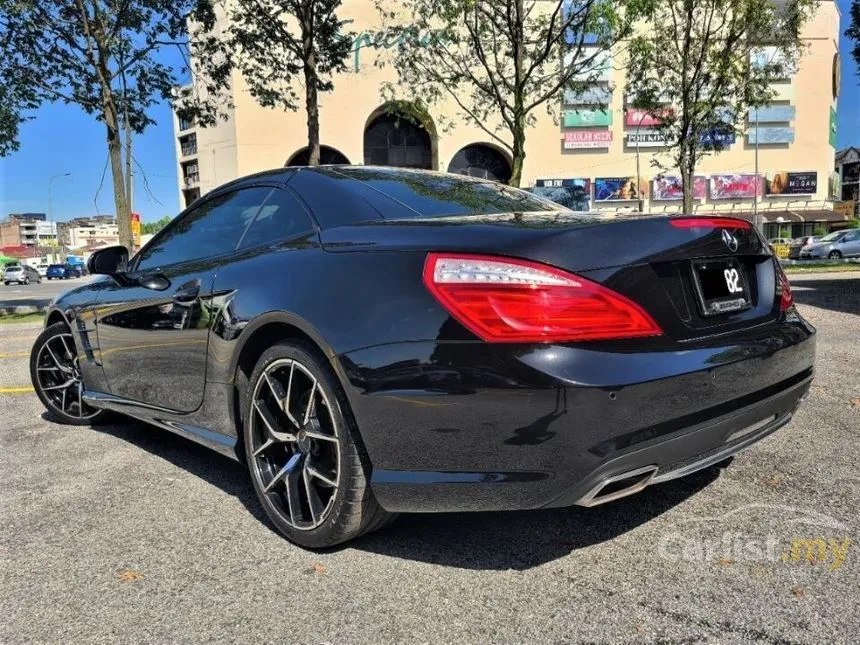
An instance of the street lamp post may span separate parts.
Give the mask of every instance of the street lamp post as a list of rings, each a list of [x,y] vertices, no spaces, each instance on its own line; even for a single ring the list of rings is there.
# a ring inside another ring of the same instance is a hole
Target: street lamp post
[[[54,223],[53,225],[52,198],[52,184],[54,180],[58,178],[71,176],[71,172],[65,172],[51,177],[49,178],[48,187],[48,197],[49,201],[48,212],[48,221],[52,226],[52,230],[56,230]],[[57,239],[58,246],[60,242],[58,232],[56,235]]]

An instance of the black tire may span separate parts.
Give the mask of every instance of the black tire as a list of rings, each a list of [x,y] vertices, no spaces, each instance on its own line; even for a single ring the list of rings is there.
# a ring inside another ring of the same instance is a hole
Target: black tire
[[[244,414],[243,433],[246,459],[255,491],[269,519],[287,539],[303,547],[315,549],[330,547],[379,529],[391,522],[397,516],[380,508],[369,486],[371,466],[343,390],[324,359],[314,348],[299,342],[282,342],[265,351],[258,361],[243,391]],[[277,361],[282,362],[292,361],[305,367],[316,380],[318,388],[329,403],[327,412],[336,427],[338,450],[338,484],[330,499],[327,513],[316,528],[297,528],[291,525],[284,509],[285,493],[274,490],[268,493],[264,491],[262,467],[268,464],[268,459],[254,456],[254,447],[261,443],[258,432],[266,433],[260,422],[254,430],[254,422],[251,418],[255,394],[262,391],[267,368]]]
[[[841,252],[837,250],[832,250],[828,255],[828,259],[840,259],[842,258],[842,254]]]
[[[29,277],[25,277],[23,281],[24,286],[25,285],[29,285]]]
[[[37,338],[31,351],[30,362],[31,381],[38,397],[48,411],[59,421],[68,425],[83,426],[92,425],[103,421],[107,413],[103,410],[96,410],[79,401],[78,389],[73,385],[68,386],[62,399],[56,392],[64,392],[55,388],[60,381],[72,380],[73,375],[70,371],[64,371],[54,360],[54,356],[63,363],[69,352],[63,352],[67,346],[71,353],[75,353],[74,340],[67,325],[61,322],[47,327]],[[50,352],[43,349],[48,342],[54,346]],[[72,358],[67,365],[75,365]],[[62,406],[68,401],[68,408]]]

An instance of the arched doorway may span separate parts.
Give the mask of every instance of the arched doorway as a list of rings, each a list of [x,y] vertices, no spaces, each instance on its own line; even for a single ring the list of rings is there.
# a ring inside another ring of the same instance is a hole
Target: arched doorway
[[[433,169],[434,165],[433,139],[427,129],[416,122],[414,118],[395,113],[383,111],[370,119],[364,132],[364,165],[388,166],[427,169]]]
[[[504,183],[509,182],[512,172],[511,165],[506,156],[495,148],[485,144],[470,144],[456,153],[448,166],[448,172],[493,180]]]
[[[351,164],[346,156],[337,150],[328,146],[320,145],[320,165],[339,164]],[[286,164],[286,166],[307,166],[310,159],[309,148],[306,146],[295,152]]]

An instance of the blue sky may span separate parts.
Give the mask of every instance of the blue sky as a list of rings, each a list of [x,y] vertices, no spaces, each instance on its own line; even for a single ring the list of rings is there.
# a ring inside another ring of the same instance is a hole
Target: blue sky
[[[53,217],[57,220],[100,213],[109,215],[114,212],[110,171],[105,174],[104,183],[99,193],[99,185],[107,158],[104,127],[76,107],[54,104],[41,107],[34,120],[24,125],[21,134],[21,149],[7,158],[0,159],[0,218],[11,212],[48,212],[48,179],[53,175],[71,171],[72,176],[56,179],[53,183]],[[135,139],[135,156],[147,174],[150,192],[146,191],[141,173],[136,167],[135,210],[141,214],[144,221],[156,220],[166,214],[175,215],[179,210],[179,200],[171,113],[166,103],[151,110],[157,124]],[[842,36],[840,46],[843,64],[842,85],[838,108],[838,148],[860,144],[860,82],[847,40]],[[850,0],[837,0],[843,16],[842,31],[846,28]]]

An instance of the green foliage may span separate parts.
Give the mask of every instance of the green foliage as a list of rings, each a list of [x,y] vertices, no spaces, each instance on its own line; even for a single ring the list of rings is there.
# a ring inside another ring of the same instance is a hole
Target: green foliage
[[[813,231],[812,235],[818,237],[823,236],[827,234],[827,229],[822,226],[816,226]]]
[[[855,42],[851,53],[858,67],[858,79],[860,79],[860,0],[853,0],[850,10],[850,15],[851,23],[849,27],[845,32],[845,36]]]
[[[778,237],[783,238],[791,238],[791,227],[789,226],[787,227],[782,227],[780,228],[778,233]]]
[[[388,9],[392,4],[385,0],[375,0],[386,25],[386,41],[400,43],[390,61],[382,59],[380,64],[392,64],[398,74],[398,82],[384,85],[383,99],[417,102],[428,109],[441,102],[452,100],[458,105],[460,117],[481,129],[493,140],[510,151],[513,161],[512,185],[519,185],[525,153],[526,129],[535,123],[535,111],[542,108],[555,115],[564,89],[582,89],[591,85],[600,74],[601,52],[629,34],[634,17],[651,1],[581,0],[548,3],[537,0],[403,0],[394,11]]]
[[[777,3],[772,0],[666,0],[652,4],[648,17],[650,28],[642,30],[630,43],[627,90],[634,96],[634,105],[660,117],[663,121],[656,128],[664,137],[673,163],[680,171],[685,184],[685,208],[691,207],[692,178],[698,161],[704,154],[721,151],[720,135],[738,134],[742,137],[748,108],[765,104],[773,97],[772,81],[792,76],[804,46],[799,34],[814,12],[815,2],[811,0]],[[760,63],[751,64],[754,57]]]
[[[860,228],[860,219],[856,218],[851,218],[853,219],[849,220],[847,228],[852,229],[856,229]]]
[[[158,232],[170,223],[174,219],[170,216],[165,215],[165,216],[154,222],[147,222],[142,224],[141,229],[142,234],[153,234]]]

